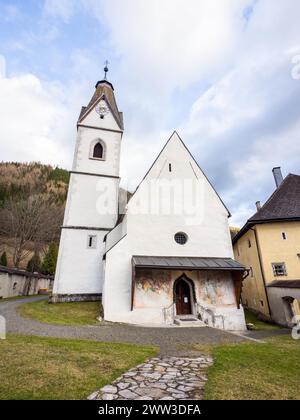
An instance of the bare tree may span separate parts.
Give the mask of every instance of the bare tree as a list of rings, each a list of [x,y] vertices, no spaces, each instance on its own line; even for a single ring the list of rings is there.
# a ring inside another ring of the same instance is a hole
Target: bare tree
[[[59,205],[50,197],[38,193],[27,198],[15,200],[12,198],[7,201],[0,213],[0,234],[7,237],[12,238],[14,250],[13,255],[13,260],[15,267],[19,267],[20,263],[31,253],[30,249],[30,245],[34,244],[34,252],[37,254],[42,250],[44,246],[52,242],[57,242],[59,238],[60,228],[63,216],[63,205]]]

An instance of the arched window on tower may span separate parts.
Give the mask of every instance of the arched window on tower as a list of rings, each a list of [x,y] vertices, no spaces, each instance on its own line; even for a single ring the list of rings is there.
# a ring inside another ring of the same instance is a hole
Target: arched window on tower
[[[89,156],[90,159],[93,159],[102,161],[106,160],[106,146],[105,142],[101,139],[98,138],[93,140],[90,145]]]
[[[104,155],[103,145],[99,142],[95,144],[93,151],[93,158],[102,159],[103,159]]]

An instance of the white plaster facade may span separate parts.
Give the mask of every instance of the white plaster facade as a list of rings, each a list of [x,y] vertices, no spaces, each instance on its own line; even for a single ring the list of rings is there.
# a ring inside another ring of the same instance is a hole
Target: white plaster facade
[[[104,253],[104,237],[116,224],[118,216],[119,170],[121,142],[123,131],[110,108],[110,106],[101,89],[102,85],[107,88],[105,80],[98,88],[99,96],[78,121],[77,138],[62,231],[53,291],[53,301],[65,300],[67,295],[71,301],[71,296],[81,298],[99,299],[102,292],[103,284],[103,265],[102,260]],[[103,158],[93,158],[93,148],[99,141],[103,148]],[[97,113],[96,108],[98,104],[107,106],[109,110],[105,118],[101,119]],[[93,237],[93,247],[89,246],[89,237]]]
[[[165,270],[161,275],[160,284],[164,277],[167,281],[156,289],[145,293],[146,282],[139,287],[132,264],[132,256],[226,258],[234,258],[228,222],[229,212],[212,186],[176,132],[170,138],[127,205],[126,215],[120,220],[118,216],[119,176],[119,166],[122,132],[122,128],[113,109],[101,120],[95,109],[97,103],[111,105],[104,96],[97,99],[79,121],[77,140],[65,214],[54,286],[54,301],[67,296],[86,295],[90,296],[102,294],[105,320],[138,324],[166,324],[166,314],[173,301],[174,284],[181,275],[187,276],[194,290],[192,312],[196,315],[200,304],[207,310],[202,318],[211,312],[223,319],[222,327],[216,322],[214,326],[232,330],[244,330],[245,326],[243,308],[238,306],[233,279],[230,272],[216,272],[214,277],[206,271]],[[98,140],[104,145],[104,159],[93,159],[91,150]],[[176,242],[173,235],[183,231],[188,241],[183,245]],[[97,239],[92,250],[87,245],[88,235],[95,235]],[[209,301],[209,296],[217,293],[217,299]],[[208,324],[212,326],[212,321],[207,319]],[[153,277],[157,278],[158,270]]]
[[[106,248],[105,281],[103,300],[105,319],[111,321],[119,321],[142,324],[163,324],[164,308],[168,307],[172,301],[163,292],[142,296],[147,302],[132,308],[132,269],[131,260],[133,255],[173,257],[209,257],[232,258],[233,254],[228,223],[228,211],[211,185],[179,137],[175,132],[167,143],[152,167],[129,202],[127,208],[127,212],[123,222],[107,235]],[[245,329],[245,323],[243,309],[238,309],[234,295],[233,283],[226,273],[222,280],[223,286],[227,291],[223,297],[223,301],[217,305],[212,305],[202,302],[207,307],[212,306],[217,314],[224,314],[226,321],[225,329],[240,330]],[[198,187],[198,199],[194,210],[187,206],[186,211],[175,215],[174,202],[179,208],[184,206],[189,196],[188,185],[192,185],[194,196]],[[171,213],[163,214],[165,209],[162,202],[174,188],[176,190],[171,201]],[[185,245],[178,245],[173,238],[177,231],[187,233],[188,240]],[[148,192],[157,188],[163,188],[163,192],[160,196],[155,193]],[[185,271],[177,271],[177,278],[186,273]],[[149,197],[149,208],[145,203]],[[190,274],[192,280],[195,274]],[[172,280],[174,283],[176,275]],[[140,206],[144,207],[141,211]]]

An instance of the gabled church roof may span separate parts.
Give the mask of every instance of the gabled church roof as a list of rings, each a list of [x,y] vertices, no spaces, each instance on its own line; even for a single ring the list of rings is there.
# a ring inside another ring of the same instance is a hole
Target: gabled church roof
[[[212,184],[206,175],[200,167],[198,163],[192,154],[183,141],[179,135],[176,130],[175,130],[168,140],[147,172],[137,187],[133,194],[133,195],[136,193],[140,186],[146,178],[149,173],[156,163],[160,156],[166,148],[171,140],[176,136],[182,144],[190,156],[193,161],[199,169],[206,179],[212,188],[223,205],[224,206],[228,213],[228,217],[231,217],[231,214],[229,210]]]
[[[98,102],[102,99],[106,101],[115,119],[121,130],[125,129],[124,128],[123,121],[123,113],[119,112],[114,93],[114,89],[112,84],[106,80],[101,80],[103,81],[98,81],[95,87],[95,91],[89,103],[86,107],[82,107],[79,117],[78,122],[79,124],[82,120]]]
[[[193,156],[176,131],[174,131],[158,155],[145,175],[141,181],[128,201],[128,204],[135,195],[149,174],[156,164],[158,160],[166,148],[167,148],[171,141],[177,139],[182,145],[190,157],[190,163],[193,162],[199,169],[201,173],[207,181],[213,191],[227,212],[228,217],[232,216],[231,215],[228,209],[223,201],[205,174],[202,170]],[[121,224],[123,223],[126,213],[128,213],[128,207],[124,215],[120,213],[118,219],[114,228],[106,235],[104,240],[106,241],[106,239],[111,233],[115,229]],[[106,253],[111,249],[112,249],[114,245],[126,235],[122,237],[116,237],[115,242],[111,244],[110,248],[106,249]],[[191,164],[191,168],[196,176],[194,169]]]

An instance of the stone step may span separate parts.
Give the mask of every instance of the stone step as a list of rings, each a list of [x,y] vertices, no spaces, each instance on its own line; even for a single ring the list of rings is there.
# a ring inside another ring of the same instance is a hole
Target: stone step
[[[195,317],[192,316],[188,317],[185,316],[181,317],[176,317],[174,320],[174,324],[180,326],[185,327],[189,327],[193,326],[198,327],[204,327],[207,325],[202,321],[200,320]]]

